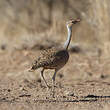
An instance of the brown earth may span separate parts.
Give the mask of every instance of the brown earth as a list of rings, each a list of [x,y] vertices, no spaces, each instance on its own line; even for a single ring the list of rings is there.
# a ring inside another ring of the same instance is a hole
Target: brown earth
[[[90,51],[86,50],[85,52],[80,51],[76,51],[75,48],[71,48],[70,51],[70,57],[69,61],[62,70],[58,72],[56,79],[55,95],[53,99],[53,93],[51,89],[49,90],[45,87],[44,83],[40,78],[40,69],[39,69],[34,73],[27,72],[31,63],[34,58],[39,55],[40,50],[38,49],[26,50],[15,50],[11,52],[7,52],[3,49],[0,53],[0,110],[35,110],[39,109],[46,110],[67,110],[65,109],[74,110],[109,110],[110,106],[110,70],[109,72],[110,63],[108,59],[103,59],[103,60],[98,57],[96,53],[97,53],[95,49]],[[50,86],[51,86],[51,79],[53,71],[47,70],[49,71],[45,71],[45,76]]]

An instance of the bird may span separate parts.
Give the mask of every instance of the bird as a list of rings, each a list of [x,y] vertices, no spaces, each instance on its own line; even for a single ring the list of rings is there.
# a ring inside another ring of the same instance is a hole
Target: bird
[[[69,57],[68,48],[71,40],[72,34],[72,28],[73,24],[78,24],[76,23],[80,22],[80,19],[72,19],[67,22],[66,23],[67,31],[68,33],[66,42],[63,44],[65,45],[59,48],[53,47],[49,49],[44,49],[46,50],[41,51],[40,56],[36,59],[34,61],[30,69],[29,68],[29,72],[35,71],[36,69],[41,68],[42,68],[41,72],[41,76],[44,81],[45,84],[47,88],[51,88],[50,87],[47,83],[44,77],[44,70],[49,69],[54,69],[55,71],[53,75],[52,80],[53,86],[55,86],[55,82],[56,74],[68,61]]]

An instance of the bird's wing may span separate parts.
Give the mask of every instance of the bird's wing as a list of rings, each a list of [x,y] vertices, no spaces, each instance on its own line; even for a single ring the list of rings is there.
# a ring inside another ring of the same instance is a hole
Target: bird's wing
[[[37,68],[46,66],[53,65],[57,58],[58,60],[58,57],[55,57],[58,50],[54,49],[56,48],[50,48],[52,49],[48,49],[44,50],[41,52],[39,57],[35,60],[33,64],[33,69],[34,67]]]

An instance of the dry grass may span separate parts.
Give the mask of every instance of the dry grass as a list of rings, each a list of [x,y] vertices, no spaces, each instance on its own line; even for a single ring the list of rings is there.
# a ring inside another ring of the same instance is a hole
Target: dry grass
[[[110,36],[109,27],[110,29],[109,12],[110,7],[109,4],[109,0],[104,0],[103,4],[101,1],[97,0],[92,1],[92,0],[87,1],[83,0],[79,0],[75,1],[76,0],[71,0],[65,1],[67,0],[61,1],[57,0],[55,1],[51,1],[45,0],[45,2],[41,0],[42,1],[36,0],[27,0],[29,1],[23,0],[19,0],[19,2],[16,0],[9,0],[11,1],[4,0],[0,0],[0,4],[1,8],[0,13],[0,23],[1,27],[0,28],[0,45],[6,45],[7,49],[8,47],[12,47],[10,49],[14,47],[19,48],[33,47],[32,46],[37,44],[40,40],[41,42],[43,41],[39,39],[53,39],[53,41],[59,42],[59,40],[62,44],[63,42],[66,38],[66,31],[65,22],[69,19],[78,17],[82,19],[82,21],[79,25],[74,27],[73,32],[73,36],[74,43],[76,43],[92,47],[100,48],[102,49],[102,53],[104,57],[108,57],[109,56],[110,48]]]

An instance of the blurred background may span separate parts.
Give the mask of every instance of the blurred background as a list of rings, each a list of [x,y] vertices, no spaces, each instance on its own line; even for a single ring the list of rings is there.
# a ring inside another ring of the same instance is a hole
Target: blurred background
[[[3,49],[4,45],[6,49],[10,48],[29,48],[38,43],[39,43],[39,39],[43,39],[41,43],[46,39],[55,41],[56,43],[60,41],[60,43],[63,43],[66,39],[67,34],[66,29],[65,22],[72,18],[80,18],[81,20],[80,26],[74,26],[73,31],[73,39],[71,44],[74,43],[72,42],[80,44],[85,45],[92,47],[97,47],[102,49],[103,51],[102,53],[107,55],[108,56],[109,56],[110,48],[110,19],[109,21],[110,13],[110,5],[109,7],[110,1],[108,0],[103,0],[103,2],[100,0],[48,0],[18,0],[0,0],[0,45]]]
[[[2,56],[0,60],[1,64],[2,64],[1,69],[2,70],[7,71],[9,68],[6,70],[6,67],[5,70],[3,65],[9,64],[7,65],[11,67],[10,63],[17,67],[17,66],[21,61],[23,62],[27,53],[25,53],[23,58],[19,59],[23,54],[19,53],[13,57],[12,51],[19,50],[25,50],[42,49],[50,47],[57,45],[62,45],[66,39],[67,33],[66,27],[66,23],[69,19],[80,18],[81,22],[73,27],[73,31],[72,40],[69,48],[71,48],[75,46],[77,46],[85,51],[89,51],[93,54],[97,54],[101,59],[107,59],[107,62],[108,61],[110,54],[110,18],[110,0],[56,0],[5,0],[0,0],[0,55]],[[8,54],[3,54],[3,52],[10,52],[9,56],[4,56]],[[12,60],[6,60],[6,58],[10,58]],[[17,63],[13,62],[16,60]]]

